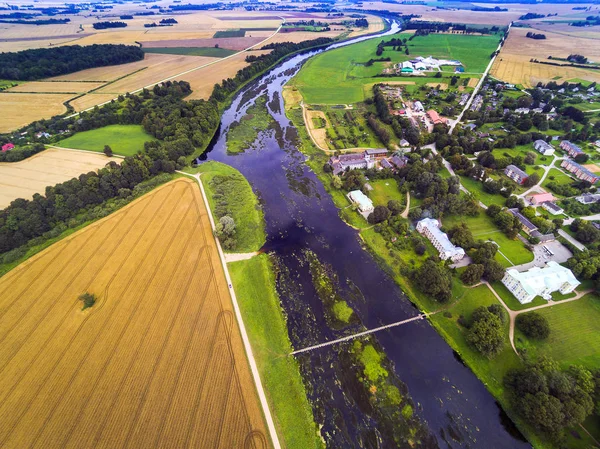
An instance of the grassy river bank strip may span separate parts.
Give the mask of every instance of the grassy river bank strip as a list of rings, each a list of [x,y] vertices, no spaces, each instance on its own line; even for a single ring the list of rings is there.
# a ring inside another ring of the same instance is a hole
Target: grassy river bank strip
[[[293,350],[288,334],[285,314],[275,287],[275,264],[270,255],[260,254],[250,259],[229,263],[228,268],[244,320],[266,394],[279,435],[286,449],[324,449],[325,446],[315,422],[297,360],[289,355]],[[200,179],[205,189],[215,222],[219,221],[218,206],[219,202],[236,222],[236,236],[240,245],[237,250],[258,251],[265,242],[265,227],[264,216],[258,200],[244,176],[237,170],[225,164],[211,161],[194,168],[189,168],[185,171],[192,174],[201,173]],[[224,192],[215,187],[226,184],[236,191]]]
[[[346,223],[358,230],[366,248],[373,256],[379,264],[398,284],[411,302],[424,312],[430,312],[444,308],[444,313],[435,314],[429,321],[462,360],[484,384],[520,431],[535,448],[551,448],[555,446],[535,433],[533,429],[517,415],[510,405],[508,393],[505,389],[502,381],[505,373],[512,368],[522,366],[523,362],[512,350],[508,341],[508,326],[506,326],[504,350],[493,360],[488,359],[471,348],[466,341],[464,329],[456,322],[462,314],[467,320],[476,307],[500,303],[485,286],[466,288],[457,278],[453,276],[452,298],[449,304],[442,305],[418,290],[409,279],[400,272],[408,261],[402,257],[392,256],[382,236],[374,231],[365,220],[348,207],[348,201],[343,192],[332,187],[331,175],[322,170],[328,159],[327,155],[314,146],[305,127],[302,111],[298,104],[286,101],[286,114],[298,131],[299,137],[298,148],[307,158],[306,163],[318,177],[340,211],[340,215]],[[577,449],[589,448],[586,434],[581,434],[582,439],[569,438],[570,448]],[[414,253],[412,259],[418,259]]]

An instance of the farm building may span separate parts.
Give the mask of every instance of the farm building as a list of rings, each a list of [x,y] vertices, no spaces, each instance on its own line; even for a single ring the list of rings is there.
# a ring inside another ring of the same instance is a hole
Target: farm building
[[[386,159],[382,159],[380,163],[381,167],[381,168],[386,169],[392,169],[395,167]]]
[[[537,295],[547,300],[551,300],[551,294],[557,291],[563,294],[567,294],[573,291],[580,283],[570,270],[553,261],[549,261],[545,268],[534,267],[527,271],[523,272],[519,272],[515,269],[507,270],[502,282],[517,299],[522,304],[526,304],[532,302]]]
[[[545,202],[551,201],[555,200],[554,196],[550,193],[544,193],[540,194],[535,194],[528,197],[526,198],[530,201],[532,205],[539,205]]]
[[[439,257],[443,260],[449,259],[455,262],[462,259],[465,255],[464,249],[456,246],[450,241],[446,233],[442,232],[440,229],[440,224],[438,220],[429,218],[421,220],[417,223],[416,230],[427,237],[438,251],[439,253]]]
[[[393,157],[389,159],[389,162],[399,169],[402,168],[407,165],[408,161],[408,158],[404,156],[400,156],[394,155]]]
[[[575,198],[576,200],[582,204],[590,204],[595,203],[600,201],[600,194],[585,194]]]
[[[447,119],[439,116],[439,114],[434,110],[428,110],[427,113],[428,118],[432,121],[434,125],[437,124],[445,124],[447,123]]]
[[[422,103],[418,100],[413,103],[413,108],[415,112],[422,112],[424,111],[424,107]]]
[[[507,176],[514,181],[520,185],[524,184],[528,177],[527,173],[512,164],[507,166],[504,172],[506,176]]]
[[[410,146],[410,143],[405,139],[401,139],[399,143],[400,146],[402,147],[406,147]]]
[[[14,149],[15,145],[11,143],[6,143],[1,147],[1,151],[4,152],[10,151],[10,150]]]
[[[353,203],[358,205],[358,209],[363,213],[368,213],[373,211],[374,207],[372,202],[362,191],[358,190],[350,191],[347,196],[349,200]]]
[[[566,159],[561,162],[561,166],[571,173],[573,173],[578,179],[583,180],[589,182],[593,184],[598,181],[600,177],[581,165],[571,160],[566,160]]]
[[[377,159],[381,159],[387,156],[388,150],[384,148],[382,149],[367,149],[365,152],[365,158],[369,160],[369,161],[373,161]]]
[[[523,227],[523,231],[528,235],[532,235],[537,232],[538,228],[519,212],[519,209],[515,208],[507,209],[513,215],[518,218]]]
[[[414,72],[413,68],[409,67],[404,67],[406,68],[402,68],[400,72],[402,74],[413,74]]]
[[[555,150],[552,146],[543,140],[539,139],[534,142],[534,149],[540,153],[541,154],[547,156],[554,154]]]
[[[553,215],[559,215],[565,212],[564,211],[560,206],[559,207],[556,203],[549,201],[542,203],[542,207],[552,214]]]
[[[569,156],[574,157],[578,155],[583,153],[583,150],[578,146],[566,140],[563,140],[560,144],[560,148],[567,152]]]
[[[335,157],[330,157],[328,164],[332,167],[334,175],[338,175],[349,169],[349,170],[367,168],[372,168],[374,165],[373,161],[367,158],[366,153],[353,153],[349,154],[346,154]]]

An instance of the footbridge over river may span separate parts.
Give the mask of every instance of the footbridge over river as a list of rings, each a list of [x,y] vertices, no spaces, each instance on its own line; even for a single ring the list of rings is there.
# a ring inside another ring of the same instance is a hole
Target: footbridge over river
[[[393,323],[368,330],[334,340],[327,342],[315,345],[294,351],[289,354],[293,355],[314,350],[347,341],[377,332],[387,329],[403,325],[412,322],[426,318],[426,317],[434,314],[438,312],[434,312],[430,313],[420,314],[414,317]]]

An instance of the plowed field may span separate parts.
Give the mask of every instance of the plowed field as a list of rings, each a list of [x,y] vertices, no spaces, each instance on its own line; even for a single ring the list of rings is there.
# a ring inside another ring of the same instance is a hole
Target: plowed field
[[[0,448],[216,448],[265,449],[270,446],[224,278],[208,217],[197,186],[191,181],[178,179],[148,194],[118,212],[57,243],[0,279]],[[95,305],[83,311],[78,296],[86,291],[98,296]]]

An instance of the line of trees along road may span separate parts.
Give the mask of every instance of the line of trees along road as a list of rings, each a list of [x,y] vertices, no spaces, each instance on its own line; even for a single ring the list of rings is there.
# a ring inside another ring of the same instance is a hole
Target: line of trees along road
[[[0,53],[0,79],[28,81],[67,74],[90,68],[101,67],[138,61],[144,59],[144,52],[137,46],[130,46],[119,44],[97,44],[83,47],[78,45],[40,49],[25,50],[20,52]]]

